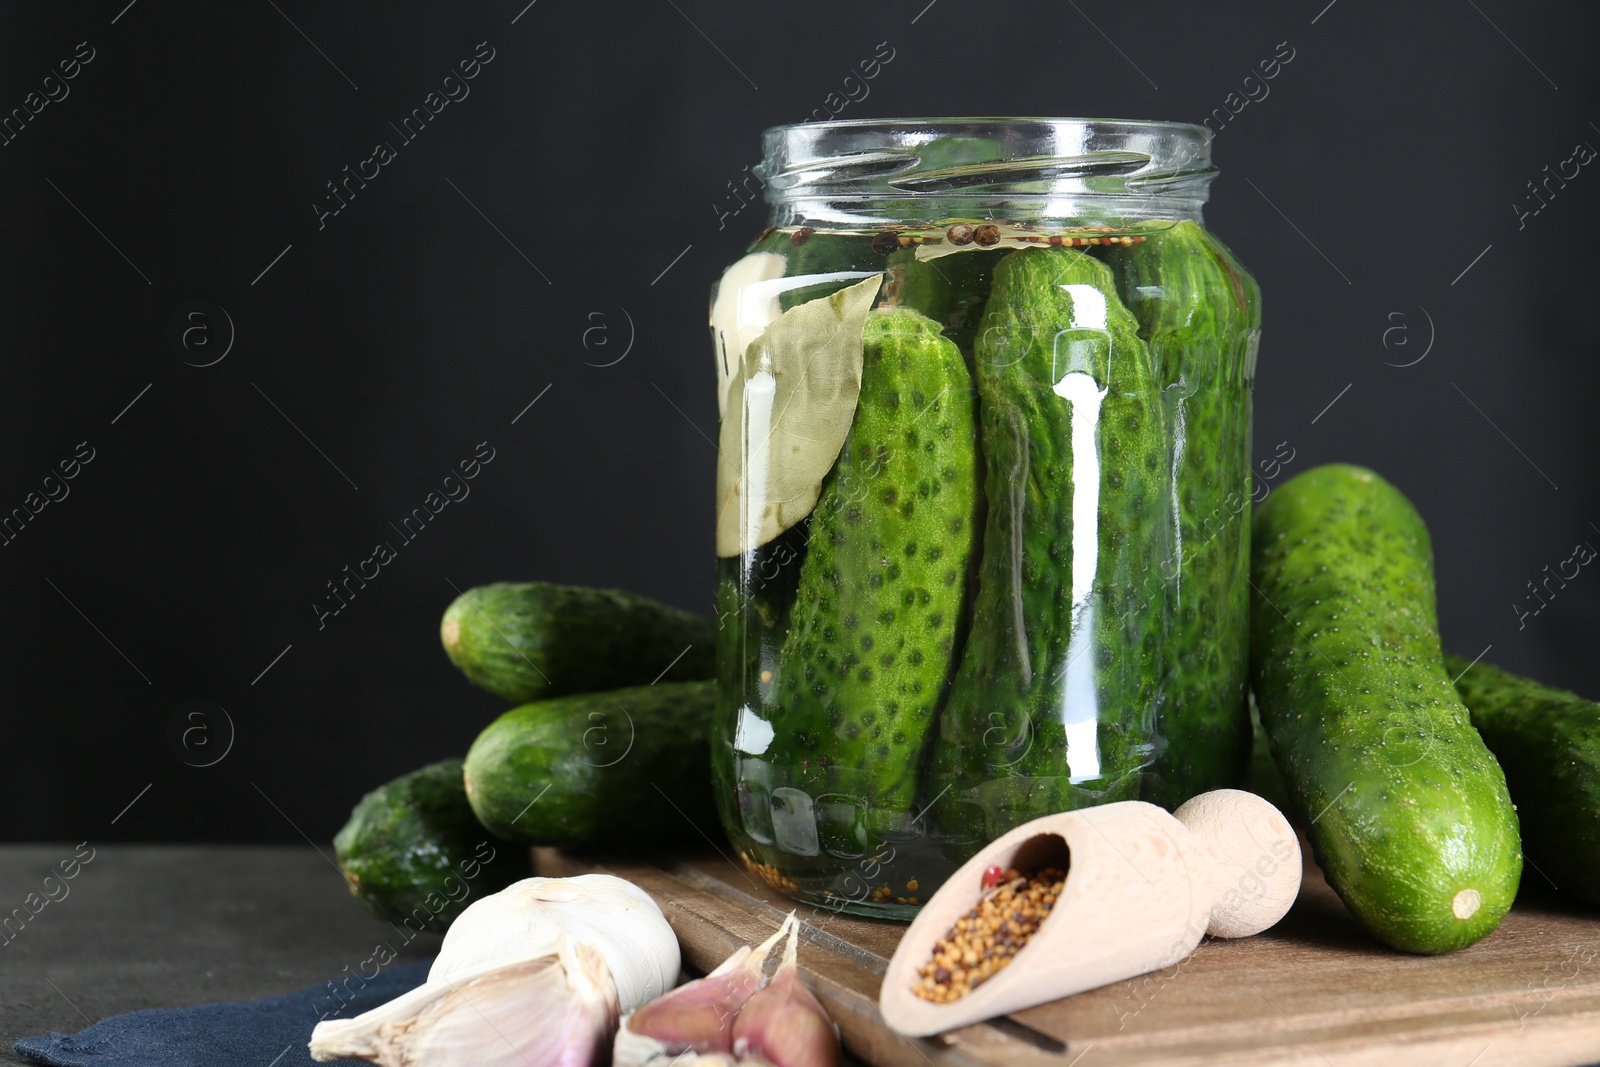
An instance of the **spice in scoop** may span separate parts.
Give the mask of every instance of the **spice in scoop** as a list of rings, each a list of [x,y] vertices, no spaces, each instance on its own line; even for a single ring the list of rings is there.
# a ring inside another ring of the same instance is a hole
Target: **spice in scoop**
[[[1026,877],[1014,869],[1006,870],[993,882],[986,871],[984,893],[977,905],[966,913],[935,945],[931,960],[920,969],[913,991],[919,997],[937,1003],[948,1003],[960,999],[1011,963],[1053,908],[1064,887],[1065,871],[1055,867],[1046,867]]]

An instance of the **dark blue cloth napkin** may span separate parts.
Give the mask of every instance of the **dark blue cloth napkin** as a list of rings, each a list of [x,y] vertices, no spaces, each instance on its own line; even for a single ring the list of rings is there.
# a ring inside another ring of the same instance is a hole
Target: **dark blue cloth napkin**
[[[347,979],[337,996],[328,982],[290,994],[253,1001],[210,1004],[184,1008],[143,1010],[106,1018],[73,1035],[54,1034],[17,1041],[13,1052],[29,1061],[51,1067],[279,1067],[313,1067],[306,1044],[319,1017],[346,1018],[364,1012],[422,984],[432,961],[423,961],[392,967],[356,988]],[[341,1060],[342,1065],[359,1061]]]

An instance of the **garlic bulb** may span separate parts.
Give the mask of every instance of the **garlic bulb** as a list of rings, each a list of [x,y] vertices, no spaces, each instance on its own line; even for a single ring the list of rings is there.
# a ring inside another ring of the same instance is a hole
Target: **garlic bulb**
[[[428,978],[429,983],[476,972],[491,964],[502,964],[555,953],[560,937],[598,949],[610,971],[623,1012],[630,1012],[663,994],[676,983],[682,961],[677,939],[650,895],[628,881],[610,875],[588,874],[560,879],[537,877],[522,880],[467,907],[448,929]]]
[[[590,946],[566,942],[556,954],[489,968],[461,980],[431,981],[355,1019],[324,1021],[316,1026],[309,1047],[313,1060],[322,1061],[354,1057],[389,1067],[432,1064],[483,1067],[582,1067],[601,1062],[620,1015],[615,990],[601,955]]]
[[[622,1012],[644,1004],[672,986],[681,964],[676,938],[653,899],[620,877],[590,874],[567,879],[529,878],[472,904],[452,923],[424,985],[353,1019],[323,1021],[316,1026],[309,1045],[313,1059],[321,1061],[355,1056],[388,1067],[501,1067],[583,1067],[604,1061]]]

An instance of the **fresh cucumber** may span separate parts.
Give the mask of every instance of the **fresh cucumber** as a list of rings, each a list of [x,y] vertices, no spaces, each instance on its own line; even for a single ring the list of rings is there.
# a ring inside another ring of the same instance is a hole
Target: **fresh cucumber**
[[[1245,789],[1267,800],[1282,811],[1291,810],[1282,775],[1272,757],[1270,740],[1261,724],[1255,704],[1251,699],[1250,710],[1252,734],[1251,757]]]
[[[451,759],[438,762],[384,784],[363,797],[333,841],[336,859],[353,895],[380,919],[441,934],[467,905],[530,874],[527,851],[494,836],[479,824],[468,803],[463,786],[462,759]]]
[[[1135,244],[1111,246],[1106,258],[1149,346],[1175,433],[1171,461],[1178,527],[1171,557],[1142,581],[1152,595],[1163,586],[1169,613],[1166,654],[1170,667],[1157,730],[1163,749],[1146,779],[1145,799],[1173,808],[1196,793],[1239,785],[1247,765],[1250,731],[1246,700],[1248,674],[1251,385],[1260,326],[1259,291],[1254,281],[1222,245],[1196,222],[1182,221]]]
[[[954,785],[938,817],[947,836],[979,843],[1042,814],[1138,795],[1141,771],[1154,756],[1153,720],[1162,684],[1163,600],[1139,597],[1141,576],[1155,570],[1167,553],[1170,518],[1167,426],[1154,367],[1105,264],[1083,253],[1061,247],[1010,252],[994,268],[993,288],[980,322],[974,351],[987,508],[970,634],[942,718],[932,778]]]
[[[682,681],[713,678],[715,670],[715,626],[713,621],[628,592],[539,582],[519,583],[502,582],[469,589],[448,607],[441,622],[441,641],[452,662],[475,684],[510,701],[521,702],[647,684],[653,680]]]
[[[1505,776],[1473,726],[1444,669],[1438,636],[1431,542],[1420,516],[1401,493],[1369,469],[1325,464],[1279,486],[1256,512],[1253,529],[1251,678],[1262,720],[1291,799],[1329,882],[1347,906],[1379,940],[1402,950],[1438,954],[1468,946],[1491,932],[1513,903],[1522,867],[1517,816],[1507,792]]]
[[[1600,704],[1483,663],[1445,655],[1445,664],[1476,728],[1502,767],[1523,828],[1523,845],[1528,862],[1562,892],[1600,906]]]
[[[865,800],[870,828],[879,833],[907,826],[917,786],[917,765],[936,718],[962,618],[968,561],[976,525],[977,464],[971,379],[961,354],[935,321],[906,307],[873,312],[865,323],[862,385],[853,424],[810,520],[808,546],[775,681],[774,736],[763,758],[790,771],[792,786],[826,783],[840,766],[872,783]]]
[[[697,841],[715,818],[708,769],[709,734],[716,687],[713,681],[658,684],[537,701],[505,712],[479,735],[466,757],[463,776],[467,799],[482,826],[507,840],[562,846]]]

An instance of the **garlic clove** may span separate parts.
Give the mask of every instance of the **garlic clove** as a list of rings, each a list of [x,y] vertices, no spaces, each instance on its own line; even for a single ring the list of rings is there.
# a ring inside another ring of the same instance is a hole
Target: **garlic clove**
[[[630,1016],[627,1026],[629,1032],[654,1039],[675,1052],[692,1049],[702,1052],[731,1050],[732,1020],[739,1010],[759,989],[761,978],[760,968],[753,970],[742,967],[729,973],[692,982],[646,1005]],[[750,956],[749,948],[744,948],[744,956]]]
[[[799,924],[792,912],[772,937],[754,949],[744,945],[709,974],[665,994],[626,1017],[618,1033],[614,1053],[615,1067],[642,1067],[657,1059],[692,1051],[700,1054],[732,1051],[733,1021],[741,1009],[766,983],[764,966],[773,948]]]
[[[755,1058],[777,1067],[839,1067],[841,1056],[838,1029],[814,994],[804,985],[797,968],[798,923],[790,928],[782,961],[770,983],[753,996],[734,1019],[732,1052],[741,1061]]]
[[[604,1062],[621,1012],[606,960],[590,945],[566,943],[555,955],[490,968],[465,978],[433,981],[354,1019],[325,1021],[316,1026],[309,1046],[313,1060],[324,1061],[349,1057],[368,1060],[383,1067],[444,1067],[470,1063],[475,1067],[586,1067]]]

